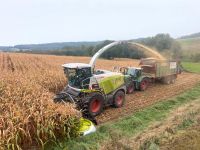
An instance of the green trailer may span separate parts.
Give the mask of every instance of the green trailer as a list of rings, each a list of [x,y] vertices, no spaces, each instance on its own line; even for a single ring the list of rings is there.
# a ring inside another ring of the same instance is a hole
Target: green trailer
[[[140,63],[141,69],[142,67],[142,72],[148,74],[152,76],[150,80],[157,81],[155,80],[160,81],[166,84],[174,83],[176,79],[178,74],[181,72],[180,69],[180,63],[178,61],[160,60],[153,58],[147,58],[145,59],[141,59]]]

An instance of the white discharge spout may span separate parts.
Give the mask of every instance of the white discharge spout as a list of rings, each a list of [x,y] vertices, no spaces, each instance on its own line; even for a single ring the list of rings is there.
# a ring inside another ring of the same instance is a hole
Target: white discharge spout
[[[98,51],[92,58],[89,64],[90,64],[90,65],[92,69],[93,70],[95,66],[96,61],[100,56],[103,53],[107,50],[114,46],[126,43],[127,44],[129,44],[137,47],[140,48],[145,51],[150,53],[153,56],[157,57],[159,59],[163,60],[165,59],[161,54],[156,51],[141,44],[127,41],[117,41],[113,42],[105,46]]]
[[[94,68],[96,61],[102,53],[103,53],[107,50],[116,45],[118,45],[122,43],[122,41],[115,41],[117,42],[113,42],[100,49],[92,58],[89,64],[91,65],[92,69]]]

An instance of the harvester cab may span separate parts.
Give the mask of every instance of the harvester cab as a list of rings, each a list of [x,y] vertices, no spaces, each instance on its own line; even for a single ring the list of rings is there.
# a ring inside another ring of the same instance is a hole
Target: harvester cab
[[[65,75],[68,80],[68,86],[73,87],[71,88],[82,89],[89,89],[90,79],[91,78],[93,73],[92,72],[91,66],[89,64],[77,63],[71,63],[62,65],[63,66]]]

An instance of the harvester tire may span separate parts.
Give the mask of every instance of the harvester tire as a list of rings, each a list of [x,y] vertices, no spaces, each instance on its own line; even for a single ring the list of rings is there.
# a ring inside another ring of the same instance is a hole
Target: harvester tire
[[[115,96],[114,94],[113,106],[117,108],[122,107],[124,105],[125,99],[125,93],[121,90],[117,92],[116,92]]]
[[[82,110],[84,115],[92,115],[90,116],[94,117],[102,113],[104,106],[104,96],[103,98],[102,94],[98,93],[94,93],[90,94],[85,98],[83,102],[83,106]]]
[[[140,83],[140,91],[144,91],[148,88],[149,82],[150,81],[146,78],[142,79],[142,81]]]

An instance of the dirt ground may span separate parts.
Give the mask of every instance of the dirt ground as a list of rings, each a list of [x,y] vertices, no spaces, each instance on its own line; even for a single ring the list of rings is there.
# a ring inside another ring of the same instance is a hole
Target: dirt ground
[[[200,80],[200,76],[199,74],[187,73],[182,73],[182,74],[178,76],[176,83],[168,85],[165,85],[160,83],[156,83],[152,85],[145,91],[136,91],[132,94],[127,95],[126,98],[126,102],[123,108],[114,108],[108,107],[101,115],[97,117],[98,122],[101,123],[107,122],[107,121],[123,117],[138,110],[148,106],[154,103],[165,99],[179,94],[184,92],[186,90],[191,88],[197,84]]]

